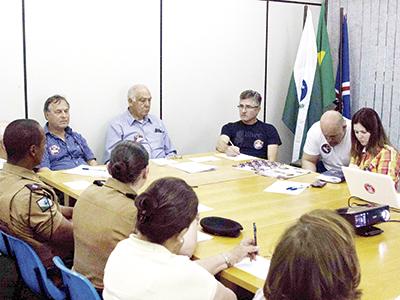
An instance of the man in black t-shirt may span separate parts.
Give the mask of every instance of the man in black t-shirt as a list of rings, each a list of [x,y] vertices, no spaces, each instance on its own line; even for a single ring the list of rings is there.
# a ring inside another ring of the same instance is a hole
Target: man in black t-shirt
[[[282,144],[278,133],[276,129],[273,125],[263,122],[257,119],[257,116],[260,110],[261,100],[261,96],[258,92],[251,90],[245,90],[240,95],[240,101],[238,107],[241,120],[236,122],[226,124],[222,127],[221,134],[218,140],[216,149],[221,152],[225,153],[229,156],[236,156],[241,153],[262,158],[265,158],[271,161],[275,161],[277,157],[278,146]]]

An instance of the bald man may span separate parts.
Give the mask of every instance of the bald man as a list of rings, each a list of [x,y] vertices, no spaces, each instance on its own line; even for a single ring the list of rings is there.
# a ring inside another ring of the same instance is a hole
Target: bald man
[[[317,171],[317,165],[320,160],[322,162],[322,166],[318,170],[320,172],[333,169],[341,169],[342,166],[348,166],[350,161],[351,141],[351,120],[346,119],[338,111],[326,111],[321,117],[320,121],[314,123],[308,131],[303,151],[302,164],[303,168],[313,171]]]
[[[146,85],[138,84],[131,87],[128,92],[128,109],[123,113],[111,121],[107,132],[104,159],[106,163],[109,160],[112,149],[122,140],[131,140],[142,144],[149,154],[150,158],[157,158],[172,157],[176,155],[176,150],[173,146],[163,123],[159,118],[153,115],[149,114],[152,97],[150,92]]]

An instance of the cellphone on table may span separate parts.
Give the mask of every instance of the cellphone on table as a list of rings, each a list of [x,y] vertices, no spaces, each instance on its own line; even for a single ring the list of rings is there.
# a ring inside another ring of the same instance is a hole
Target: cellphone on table
[[[326,182],[321,180],[318,180],[314,181],[312,184],[311,182],[311,186],[317,188],[321,188],[325,186],[326,184]]]

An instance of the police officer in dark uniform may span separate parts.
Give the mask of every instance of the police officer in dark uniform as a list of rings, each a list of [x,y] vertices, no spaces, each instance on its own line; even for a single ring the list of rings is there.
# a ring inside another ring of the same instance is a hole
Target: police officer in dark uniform
[[[37,121],[26,119],[20,119],[9,124],[5,130],[3,140],[7,155],[7,162],[0,173],[0,227],[7,232],[27,242],[34,248],[46,267],[53,265],[51,260],[54,255],[73,256],[73,229],[71,220],[72,216],[72,208],[60,206],[57,198],[52,188],[44,184],[33,170],[41,161],[44,152],[45,140],[44,132]]]

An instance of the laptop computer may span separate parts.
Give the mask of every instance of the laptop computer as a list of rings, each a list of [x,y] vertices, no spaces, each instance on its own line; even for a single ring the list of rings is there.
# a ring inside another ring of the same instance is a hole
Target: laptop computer
[[[361,170],[357,168],[347,167],[342,167],[346,182],[351,196],[357,197],[363,200],[383,205],[388,205],[391,207],[400,209],[400,194],[396,192],[393,180],[389,175],[387,175]]]

